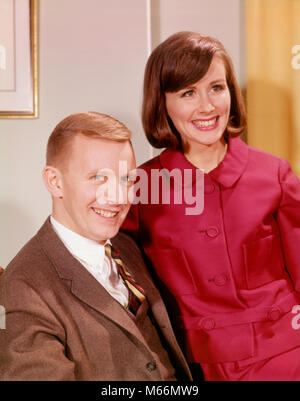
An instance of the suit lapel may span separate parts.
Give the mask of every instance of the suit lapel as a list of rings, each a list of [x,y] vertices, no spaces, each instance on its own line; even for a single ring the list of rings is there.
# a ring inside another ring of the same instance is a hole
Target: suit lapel
[[[148,349],[148,346],[143,337],[132,319],[128,313],[104,288],[87,270],[87,269],[78,262],[70,253],[54,231],[49,219],[48,218],[37,234],[37,239],[56,271],[60,279],[70,281],[70,290],[75,297],[107,317],[139,339]]]

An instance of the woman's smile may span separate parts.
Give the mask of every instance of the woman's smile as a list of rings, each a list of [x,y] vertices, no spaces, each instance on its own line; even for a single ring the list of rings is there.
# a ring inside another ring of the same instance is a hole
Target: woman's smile
[[[218,125],[219,116],[208,119],[203,119],[193,120],[192,123],[197,129],[206,131],[215,129]]]

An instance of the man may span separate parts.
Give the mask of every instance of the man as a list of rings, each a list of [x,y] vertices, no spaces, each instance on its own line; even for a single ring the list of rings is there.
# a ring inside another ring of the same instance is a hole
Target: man
[[[191,379],[188,367],[176,341],[163,303],[146,270],[139,250],[131,238],[118,231],[129,209],[128,192],[132,184],[129,173],[136,167],[128,129],[121,123],[109,116],[93,112],[72,114],[58,124],[49,138],[47,149],[47,165],[43,172],[44,182],[52,197],[53,205],[52,214],[37,233],[25,246],[7,267],[0,280],[0,304],[4,306],[6,313],[6,330],[0,330],[0,380],[158,380]]]

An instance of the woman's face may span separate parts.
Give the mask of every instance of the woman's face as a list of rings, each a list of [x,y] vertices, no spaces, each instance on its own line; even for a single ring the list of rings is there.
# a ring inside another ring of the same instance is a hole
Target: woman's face
[[[166,92],[166,106],[168,114],[180,135],[183,142],[184,151],[195,144],[206,145],[212,145],[220,141],[226,128],[229,116],[231,100],[229,89],[226,80],[226,72],[224,64],[220,57],[214,56],[210,66],[206,74],[200,81],[177,92]]]

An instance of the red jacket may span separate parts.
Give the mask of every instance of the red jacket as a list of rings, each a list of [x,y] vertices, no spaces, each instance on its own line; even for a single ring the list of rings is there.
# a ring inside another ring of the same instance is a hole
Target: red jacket
[[[241,365],[275,355],[300,345],[300,332],[292,328],[292,307],[300,303],[300,247],[300,181],[292,172],[287,162],[279,158],[249,147],[240,138],[230,139],[227,154],[218,167],[204,176],[204,213],[194,216],[185,214],[187,204],[139,204],[132,207],[122,228],[136,238],[142,247],[159,284],[179,340],[190,362],[206,362],[210,363],[236,361]],[[166,150],[140,167],[150,175],[152,169],[195,169],[179,151]]]

